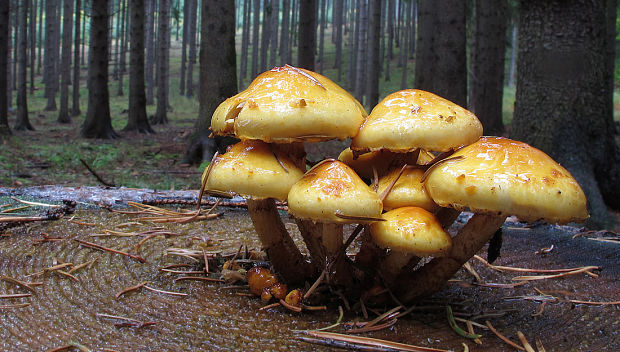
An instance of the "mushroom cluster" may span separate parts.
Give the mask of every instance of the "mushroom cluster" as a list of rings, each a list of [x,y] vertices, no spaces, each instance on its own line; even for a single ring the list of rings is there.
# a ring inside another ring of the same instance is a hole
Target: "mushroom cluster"
[[[358,101],[331,80],[317,73],[287,65],[262,73],[245,90],[223,102],[214,113],[211,124],[214,135],[231,135],[241,140],[222,155],[216,155],[204,173],[205,190],[213,195],[236,194],[247,198],[248,209],[256,231],[273,269],[287,285],[302,287],[317,280],[331,289],[373,300],[373,296],[389,290],[405,303],[439,290],[461,266],[482,248],[502,225],[507,216],[515,215],[524,221],[543,220],[560,223],[584,220],[588,217],[584,193],[568,171],[542,152],[524,143],[497,137],[482,137],[482,125],[473,113],[430,92],[412,89],[398,91],[387,96],[368,115]],[[351,146],[342,152],[337,160],[327,159],[307,169],[304,144],[351,137]],[[288,232],[277,209],[275,200],[286,202],[305,243],[306,251],[300,251]],[[453,238],[447,230],[463,209],[475,213]],[[362,233],[358,253],[348,253],[347,248],[358,233]],[[345,242],[345,224],[359,224]]]

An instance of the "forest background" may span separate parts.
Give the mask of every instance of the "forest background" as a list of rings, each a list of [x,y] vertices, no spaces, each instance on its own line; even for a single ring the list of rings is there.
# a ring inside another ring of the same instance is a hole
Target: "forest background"
[[[587,191],[593,226],[612,226],[620,201],[618,123],[620,116],[620,72],[617,63],[618,6],[615,0],[584,1],[396,0],[28,0],[7,0],[0,2],[0,53],[0,89],[8,93],[0,96],[0,186],[32,186],[50,184],[73,186],[101,184],[152,189],[198,189],[201,172],[215,149],[224,147],[207,138],[210,115],[219,101],[243,89],[260,73],[277,65],[290,64],[314,70],[334,80],[361,101],[368,111],[389,93],[406,88],[419,88],[435,92],[476,112],[485,127],[485,135],[502,135],[522,140],[546,151],[570,170]],[[311,150],[310,160],[336,155],[347,143],[333,142]]]

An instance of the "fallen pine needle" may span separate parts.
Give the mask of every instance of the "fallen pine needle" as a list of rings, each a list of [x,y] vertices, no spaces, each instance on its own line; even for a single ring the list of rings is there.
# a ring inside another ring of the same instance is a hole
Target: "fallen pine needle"
[[[31,283],[29,283],[15,279],[14,278],[3,275],[4,276],[0,276],[0,281],[4,281],[7,282],[12,283],[26,289],[27,290],[36,293],[35,289],[34,288]]]
[[[599,267],[595,266],[586,266],[584,267],[552,275],[546,275],[524,276],[518,276],[511,279],[514,281],[525,281],[538,280],[558,278],[571,275],[582,273],[587,271],[599,269]]]
[[[10,213],[19,211],[24,210],[30,208],[29,204],[28,206],[24,206],[13,208],[7,209],[0,211],[0,214]]]
[[[517,331],[517,334],[526,351],[527,352],[536,352],[532,347],[527,340],[525,336],[521,331]]]
[[[361,348],[368,347],[374,347],[378,350],[392,349],[401,351],[422,352],[448,352],[446,350],[410,345],[391,341],[365,337],[359,336],[353,336],[344,334],[322,331],[304,330],[298,332],[300,333],[321,339],[344,342],[349,344],[353,347],[357,346]]]
[[[56,270],[55,272],[61,275],[72,279],[77,282],[79,282],[79,279],[73,275],[65,271],[60,270]]]
[[[11,299],[29,297],[33,295],[31,294],[26,293],[22,294],[6,294],[0,295],[0,299]]]
[[[84,226],[95,226],[98,224],[83,222],[76,220],[69,220],[69,222],[79,225]]]
[[[339,305],[338,308],[339,312],[339,316],[336,322],[336,323],[333,324],[326,327],[315,329],[315,331],[323,331],[331,329],[336,327],[340,325],[342,321],[344,315],[343,311],[342,306]]]
[[[465,321],[468,330],[467,330],[470,335],[475,335],[474,326],[474,322],[467,320]],[[475,338],[473,341],[477,344],[481,345],[482,343],[483,342],[479,339],[481,338]],[[480,325],[482,324],[477,324],[477,323],[475,324]],[[467,348],[468,350],[468,347]]]
[[[38,206],[54,208],[58,208],[62,207],[62,205],[58,205],[43,203],[28,201],[22,200],[17,198],[13,196],[10,197],[10,198],[18,202],[29,205],[34,206]]]
[[[450,327],[459,335],[466,338],[473,339],[478,339],[483,336],[479,334],[471,334],[467,332],[458,326],[455,321],[451,306],[447,304],[446,308],[447,316]]]
[[[99,259],[97,258],[95,258],[89,261],[78,265],[71,268],[68,272],[70,274],[87,266],[90,266]]]
[[[64,268],[73,266],[73,264],[71,263],[63,263],[61,264],[55,265],[44,269],[41,271],[26,275],[26,277],[35,276],[39,276],[44,274],[48,272],[56,271]]]
[[[389,320],[382,324],[376,324],[372,326],[365,326],[360,328],[352,329],[348,331],[349,334],[360,333],[382,330],[386,328],[388,328],[392,326],[396,323],[398,319],[397,318],[393,318]]]
[[[20,303],[20,304],[2,305],[0,305],[0,309],[5,309],[22,308],[30,305],[32,303]]]
[[[143,258],[137,255],[135,255],[121,251],[109,248],[93,243],[84,241],[79,239],[75,239],[77,242],[85,246],[96,249],[104,251],[106,251],[127,256],[138,261],[142,263],[147,263],[146,259]]]
[[[151,326],[156,324],[157,323],[151,321],[149,322],[144,322],[134,319],[126,317],[112,315],[100,313],[97,313],[96,316],[101,318],[105,318],[124,321],[121,323],[116,323],[115,326],[120,327],[128,326],[140,328],[146,326]]]
[[[516,349],[524,351],[525,349],[521,346],[518,345],[497,331],[491,324],[488,320],[486,321],[485,321],[490,330],[503,341]]]
[[[474,283],[474,285],[481,286],[481,287],[498,288],[513,288],[519,286],[525,285],[529,282],[525,281],[520,281],[522,282],[512,283],[505,283],[507,284],[501,283]]]
[[[173,292],[161,290],[150,287],[146,285],[143,285],[144,288],[153,292],[159,293],[176,296],[188,296],[188,294],[186,293]]]
[[[203,277],[185,276],[181,276],[183,277],[176,278],[175,281],[191,280],[200,281],[219,282],[223,283],[226,280],[211,278],[207,277]]]
[[[137,285],[129,287],[118,292],[115,296],[116,299],[125,294],[136,290],[146,285],[147,282],[146,281]]]
[[[499,266],[488,263],[485,259],[477,255],[473,257],[480,261],[485,265],[492,269],[499,271],[525,272],[551,273],[557,273],[570,272],[578,270],[585,268],[589,268],[586,270],[597,270],[601,268],[594,266],[589,266],[577,268],[557,269],[539,269],[523,268],[503,266]]]
[[[538,350],[538,352],[546,352],[545,348],[544,347],[540,338],[536,338],[536,346]]]

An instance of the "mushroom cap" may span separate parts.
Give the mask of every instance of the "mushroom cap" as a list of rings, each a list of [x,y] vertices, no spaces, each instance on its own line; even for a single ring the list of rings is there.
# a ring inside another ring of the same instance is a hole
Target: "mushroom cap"
[[[276,67],[261,74],[253,80],[247,89],[221,103],[212,116],[211,127],[215,135],[233,135],[241,139],[259,139],[267,142],[284,143],[299,141],[313,142],[334,139],[344,139],[355,136],[367,114],[362,105],[345,90],[329,79],[317,73],[303,69],[286,65],[282,67]]]
[[[258,140],[250,140],[237,143],[229,147],[227,152],[216,157],[206,183],[205,189],[223,192],[232,192],[245,197],[258,198],[275,198],[281,200],[285,200],[291,186],[303,176],[303,171],[296,167],[294,161],[285,153],[271,148],[269,144]],[[206,169],[203,178],[203,180],[207,171]]]
[[[354,169],[359,176],[366,179],[373,179],[373,168],[376,169],[379,176],[383,175],[389,170],[391,166],[401,166],[405,163],[413,165],[414,164],[422,165],[427,163],[434,159],[433,155],[425,150],[421,149],[417,159],[414,159],[415,154],[411,153],[397,153],[382,149],[369,152],[359,155],[356,159],[353,152],[350,148],[346,148],[339,154],[338,159]]]
[[[525,143],[499,137],[483,137],[477,142],[461,149],[453,154],[451,158],[461,158],[443,162],[429,172],[425,182],[425,186],[433,200],[441,206],[449,206],[459,209],[468,208],[474,212],[497,213],[508,216],[515,215],[524,221],[533,221],[541,219],[554,223],[565,223],[573,221],[583,221],[588,217],[585,195],[577,182],[568,171],[543,152]]]
[[[474,142],[482,135],[482,125],[474,114],[458,105],[446,99],[425,91],[414,89],[408,89],[395,92],[384,98],[371,112],[356,137],[352,139],[351,150],[371,150],[386,149],[399,152],[406,152],[416,148],[442,152],[452,150]]]
[[[299,181],[292,186],[288,195],[289,212],[298,218],[324,222],[351,223],[362,223],[374,221],[370,218],[380,218],[382,210],[382,204],[378,194],[370,189],[350,167],[340,161],[329,159],[318,164],[307,172]],[[336,214],[347,216],[347,218],[338,217]]]
[[[370,231],[374,242],[382,248],[389,248],[397,251],[414,254],[418,256],[443,256],[452,247],[452,241],[450,236],[442,227],[433,214],[419,207],[402,207],[385,212],[382,216],[386,221],[375,222],[370,225]]]
[[[424,185],[421,181],[425,170],[413,168],[406,168],[400,176],[392,188],[383,201],[384,210],[389,210],[407,206],[411,206],[420,207],[428,211],[434,212],[438,207],[425,190]],[[379,178],[377,192],[378,194],[382,194],[387,187],[393,182],[400,172],[401,168],[394,168],[384,176]]]

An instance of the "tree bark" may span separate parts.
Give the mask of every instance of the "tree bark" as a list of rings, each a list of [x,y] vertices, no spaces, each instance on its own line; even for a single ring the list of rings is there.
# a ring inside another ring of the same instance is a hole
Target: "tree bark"
[[[368,6],[365,0],[358,1],[359,21],[358,26],[359,26],[357,50],[356,53],[356,75],[354,95],[364,105],[364,90],[366,86],[365,82],[366,74],[367,37],[368,15]]]
[[[472,44],[470,50],[469,90],[469,110],[475,113],[484,127],[484,135],[501,135],[504,130],[502,118],[502,111],[504,76],[507,0],[475,0],[474,5],[474,15]]]
[[[81,136],[85,138],[97,138],[106,139],[117,138],[118,134],[112,128],[109,103],[108,78],[108,72],[109,44],[108,40],[109,30],[109,20],[108,16],[109,6],[109,0],[92,0],[91,5],[90,38],[89,53],[88,90],[88,105],[87,114],[84,123],[81,128]]]
[[[343,6],[344,0],[334,0],[333,28],[335,35],[335,56],[334,67],[337,68],[337,78],[339,82],[342,80],[342,63],[343,29]]]
[[[272,13],[270,22],[271,30],[269,62],[268,69],[272,68],[277,65],[278,41],[279,19],[279,0],[271,0],[271,9]]]
[[[154,104],[154,83],[153,68],[155,61],[155,53],[154,30],[154,11],[155,7],[154,4],[156,0],[146,0],[146,24],[145,28],[146,34],[146,65],[145,72],[146,76],[147,94],[146,92],[147,105],[151,105]]]
[[[511,136],[543,150],[569,170],[581,185],[587,197],[590,216],[588,224],[593,227],[609,226],[611,222],[605,203],[616,209],[620,209],[620,153],[614,138],[613,105],[610,80],[613,74],[609,59],[608,47],[613,29],[606,26],[608,11],[615,13],[615,0],[612,9],[606,8],[606,1],[591,2],[583,0],[565,1],[539,1],[522,0],[519,28],[519,45],[516,101]]]
[[[290,4],[289,0],[283,0],[282,9],[282,19],[280,39],[280,48],[279,52],[280,58],[280,65],[291,64],[290,60],[289,51],[289,45],[290,41],[289,36]]]
[[[186,71],[187,59],[188,28],[188,22],[190,8],[189,7],[188,0],[184,0],[184,14],[183,33],[182,37],[181,54],[181,66],[180,70],[179,91],[180,96],[185,94]]]
[[[64,0],[63,8],[64,7],[62,44],[61,61],[61,72],[60,107],[57,122],[62,123],[71,123],[71,118],[69,112],[69,85],[71,82],[71,48],[72,40],[73,18],[73,10],[74,0]]]
[[[240,87],[244,86],[243,81],[247,75],[248,59],[248,50],[250,34],[250,26],[251,4],[251,0],[244,0],[243,13],[242,22],[243,20],[242,31],[241,54],[240,59],[239,82]]]
[[[323,74],[324,62],[324,42],[326,22],[326,16],[327,8],[326,10],[327,3],[326,5],[326,0],[318,0],[319,4],[320,17],[319,32],[319,47],[318,51],[319,53],[318,57],[319,67],[319,73]]]
[[[28,115],[27,92],[27,37],[28,27],[27,23],[28,17],[28,6],[30,1],[21,1],[19,8],[19,15],[18,26],[19,30],[17,31],[18,39],[17,55],[18,67],[18,74],[17,113],[17,119],[13,129],[17,130],[34,130],[29,121]]]
[[[130,81],[128,121],[123,131],[135,131],[148,134],[154,132],[148,121],[146,110],[146,98],[144,78],[145,65],[144,42],[145,5],[143,0],[131,0],[131,21],[130,30],[131,34],[130,45]]]
[[[45,59],[44,80],[46,85],[45,90],[45,97],[48,98],[47,104],[44,110],[47,111],[56,111],[57,109],[55,98],[58,82],[58,75],[56,69],[56,62],[58,58],[56,54],[58,50],[55,48],[58,44],[57,35],[57,12],[58,0],[46,0],[46,24],[45,47]]]
[[[208,138],[212,114],[220,103],[237,93],[235,38],[235,11],[234,0],[223,0],[219,1],[203,1],[201,11],[201,22],[200,65],[200,106],[199,115],[194,127],[194,131],[189,141],[189,145],[182,162],[184,164],[197,164],[205,160],[210,160],[217,149],[225,149],[227,139],[220,138],[212,139]]]
[[[270,43],[271,33],[271,4],[271,0],[263,0],[262,24],[261,29],[260,61],[260,72],[264,72],[267,68],[268,56]]]
[[[307,0],[299,2],[299,24],[298,47],[298,66],[309,70],[314,71],[315,69],[316,33],[317,21],[317,0]]]
[[[37,8],[37,0],[27,0],[31,1],[30,8],[30,27],[29,31],[30,53],[30,95],[34,95],[35,87],[35,72],[36,50],[36,30]]]
[[[390,81],[390,66],[392,60],[394,56],[393,52],[394,38],[394,24],[395,12],[394,0],[388,0],[387,17],[387,29],[386,27],[387,35],[387,52],[385,60],[386,64],[385,69],[385,81]]]
[[[73,90],[72,101],[72,107],[71,112],[72,116],[77,116],[81,114],[79,102],[79,98],[80,94],[79,92],[80,86],[80,45],[81,7],[81,0],[76,0],[75,9],[75,27],[73,61],[73,79],[72,86]]]
[[[196,21],[197,0],[189,0],[190,8],[188,29],[189,55],[188,54],[186,89],[186,96],[191,98],[194,94],[193,71],[193,65],[196,61]]]
[[[120,16],[119,14],[120,22],[120,33],[117,37],[117,44],[118,44],[120,40],[120,45],[117,45],[117,48],[119,50],[118,55],[119,56],[117,70],[118,83],[117,96],[124,96],[123,85],[123,75],[125,71],[125,56],[126,46],[126,24],[129,16],[127,16],[127,7],[126,0],[120,0],[119,6]]]
[[[252,12],[253,16],[252,35],[252,52],[251,75],[251,79],[253,79],[258,75],[259,65],[258,67],[259,51],[259,42],[260,12],[260,0],[253,0],[253,5]]]
[[[8,98],[7,94],[8,88],[8,52],[10,37],[9,38],[10,28],[9,23],[10,5],[10,1],[0,2],[0,135],[6,135],[11,133],[8,121]]]
[[[158,29],[158,49],[157,47],[158,57],[157,106],[156,113],[151,119],[151,124],[159,124],[168,125],[168,119],[167,115],[168,105],[169,75],[168,65],[169,57],[170,17],[170,4],[169,0],[160,0],[159,7],[159,16],[158,20],[159,24]]]
[[[38,35],[37,46],[38,46],[37,69],[37,75],[41,74],[42,58],[42,42],[43,24],[44,2],[46,0],[40,0],[39,4],[39,8]]]
[[[366,99],[367,97],[366,105],[371,109],[378,103],[379,95],[379,87],[380,59],[380,55],[379,44],[381,35],[381,18],[382,0],[370,0],[368,11],[369,15],[368,34],[368,53],[367,64]]]

